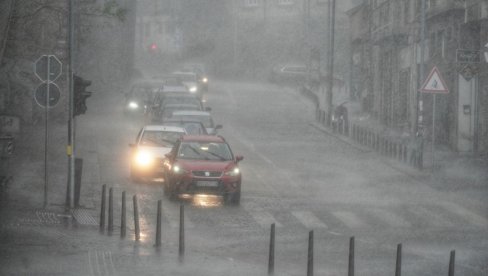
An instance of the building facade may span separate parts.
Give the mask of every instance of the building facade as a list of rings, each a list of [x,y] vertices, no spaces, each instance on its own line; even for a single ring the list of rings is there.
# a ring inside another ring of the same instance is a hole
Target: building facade
[[[446,145],[461,152],[487,153],[488,149],[487,122],[485,80],[486,62],[483,56],[483,42],[487,43],[485,24],[487,7],[486,1],[425,0],[425,40],[422,44],[421,20],[422,0],[368,0],[349,11],[351,30],[351,85],[353,93],[361,102],[362,109],[370,114],[385,126],[414,134],[419,130],[430,140],[434,132],[436,142]],[[449,90],[448,94],[436,95],[418,92],[429,72],[434,66],[438,68]],[[435,98],[435,124],[433,114]]]

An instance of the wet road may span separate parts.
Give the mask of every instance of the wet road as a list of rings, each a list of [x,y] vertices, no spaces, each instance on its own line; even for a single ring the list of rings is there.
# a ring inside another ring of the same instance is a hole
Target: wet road
[[[180,201],[185,206],[186,252],[184,264],[177,261],[179,204],[165,199],[161,187],[155,184],[134,184],[129,179],[129,147],[141,125],[141,121],[125,119],[117,103],[123,103],[113,95],[99,98],[90,105],[92,112],[78,119],[78,152],[84,159],[83,181],[87,188],[82,191],[82,210],[77,214],[78,226],[71,226],[76,241],[70,255],[62,254],[67,248],[53,247],[49,262],[64,260],[55,271],[71,271],[73,275],[152,275],[156,273],[166,275],[266,275],[269,232],[271,223],[276,224],[276,275],[302,275],[306,274],[308,233],[314,229],[315,245],[315,275],[347,275],[349,238],[355,236],[356,275],[391,275],[395,272],[396,245],[403,243],[403,274],[408,275],[447,275],[450,250],[456,250],[456,275],[486,275],[488,271],[488,235],[487,203],[473,200],[461,192],[455,193],[434,188],[439,184],[427,177],[406,174],[372,151],[350,144],[329,135],[314,123],[314,105],[293,89],[264,84],[212,82],[206,104],[211,107],[215,123],[224,125],[220,133],[226,138],[235,153],[245,156],[240,166],[243,176],[241,206],[223,206],[221,198],[213,196],[198,196]],[[98,233],[101,185],[114,189],[115,215],[115,229],[112,236]],[[121,191],[127,192],[128,234],[127,239],[119,240]],[[132,195],[137,195],[140,204],[141,242],[133,242]],[[162,199],[162,248],[154,248],[157,202]]]

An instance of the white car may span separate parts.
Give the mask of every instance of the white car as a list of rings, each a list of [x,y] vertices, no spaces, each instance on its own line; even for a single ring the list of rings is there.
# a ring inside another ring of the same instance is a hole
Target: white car
[[[131,155],[131,159],[130,174],[131,178],[134,182],[147,181],[153,181],[160,182],[164,179],[166,154],[172,150],[173,146],[179,137],[187,133],[185,129],[181,127],[158,125],[145,125],[140,131],[136,139],[135,144],[129,144],[132,150]]]
[[[215,135],[217,134],[217,130],[222,128],[222,125],[215,125],[212,117],[210,113],[211,112],[203,111],[175,111],[171,117],[170,118],[171,120],[192,121],[199,121],[203,124],[206,129],[207,133],[211,135]]]

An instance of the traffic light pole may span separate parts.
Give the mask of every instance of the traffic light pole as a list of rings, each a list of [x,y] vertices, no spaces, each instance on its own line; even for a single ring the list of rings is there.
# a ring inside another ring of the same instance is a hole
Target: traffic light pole
[[[74,149],[75,141],[75,132],[74,107],[74,77],[73,79],[74,58],[74,0],[67,0],[69,8],[69,68],[68,72],[69,84],[69,108],[68,131],[68,144],[67,148],[68,162],[68,176],[67,199],[66,206],[74,209],[74,184],[75,172],[74,174],[75,166],[75,147]]]

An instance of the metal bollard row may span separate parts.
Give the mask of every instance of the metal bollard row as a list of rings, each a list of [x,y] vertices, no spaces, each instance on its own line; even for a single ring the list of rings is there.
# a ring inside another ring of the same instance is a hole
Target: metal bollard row
[[[350,127],[349,137],[359,144],[371,148],[383,156],[391,158],[410,165],[415,168],[422,169],[423,159],[423,154],[422,150],[416,147],[411,148],[406,144],[384,136],[370,128],[360,126],[352,123]]]

